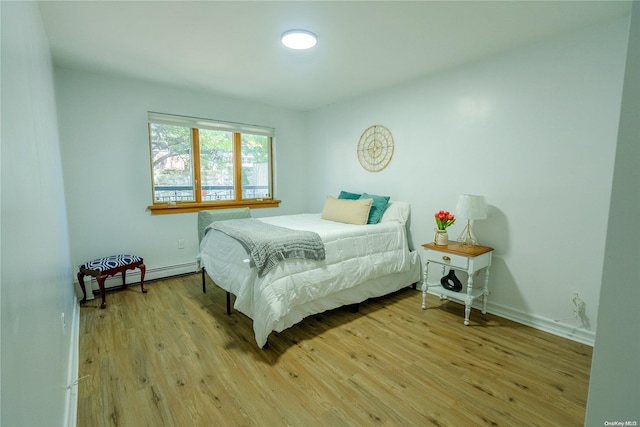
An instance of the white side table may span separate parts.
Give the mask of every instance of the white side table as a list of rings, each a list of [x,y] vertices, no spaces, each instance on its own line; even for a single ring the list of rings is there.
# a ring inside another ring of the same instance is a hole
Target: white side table
[[[425,267],[423,272],[422,295],[422,309],[426,309],[426,297],[428,288],[435,288],[441,299],[449,299],[465,302],[465,315],[464,324],[468,326],[471,307],[475,299],[482,296],[482,313],[486,314],[486,307],[489,291],[488,285],[489,281],[489,272],[491,264],[493,248],[482,246],[465,246],[456,242],[451,242],[445,246],[432,243],[423,244],[425,259]],[[466,288],[459,292],[452,291],[443,287],[440,282],[428,282],[429,265],[433,263],[442,267],[442,276],[446,275],[447,268],[464,271],[468,274]],[[483,286],[478,288],[474,287],[474,273],[485,270]]]

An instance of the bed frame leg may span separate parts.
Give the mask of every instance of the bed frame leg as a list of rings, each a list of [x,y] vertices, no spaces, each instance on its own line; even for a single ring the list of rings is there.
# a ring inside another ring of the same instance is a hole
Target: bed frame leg
[[[226,291],[226,311],[229,316],[231,313],[231,303],[230,292]],[[202,271],[202,287],[203,293],[206,293],[206,285],[205,268],[203,267],[201,271]]]
[[[417,282],[416,282],[411,285],[412,289],[416,290],[417,288]]]

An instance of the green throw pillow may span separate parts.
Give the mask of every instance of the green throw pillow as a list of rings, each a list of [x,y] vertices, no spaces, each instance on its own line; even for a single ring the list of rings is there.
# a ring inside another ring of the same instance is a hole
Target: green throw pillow
[[[361,198],[361,194],[354,193],[343,191],[341,191],[338,197],[338,199],[342,199],[357,200]]]
[[[373,199],[372,205],[370,211],[368,220],[367,224],[377,224],[380,220],[386,209],[389,202],[390,198],[389,196],[384,196],[370,195],[365,193],[360,196],[361,199]]]

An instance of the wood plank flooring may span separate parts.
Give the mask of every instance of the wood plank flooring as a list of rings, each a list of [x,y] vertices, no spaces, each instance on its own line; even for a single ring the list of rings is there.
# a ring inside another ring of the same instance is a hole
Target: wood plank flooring
[[[148,283],[148,294],[142,294],[138,285],[107,293],[107,309],[99,310],[99,297],[81,306],[80,356],[78,404],[78,426],[372,426],[583,426],[593,348],[490,315],[472,310],[470,327],[463,326],[463,305],[429,296],[427,310],[421,310],[421,292],[409,289],[363,303],[357,313],[342,308],[308,318],[279,334],[271,333],[268,350],[257,349],[250,320],[238,312],[226,316],[224,292],[208,281],[207,294],[202,294],[200,276],[196,274]]]

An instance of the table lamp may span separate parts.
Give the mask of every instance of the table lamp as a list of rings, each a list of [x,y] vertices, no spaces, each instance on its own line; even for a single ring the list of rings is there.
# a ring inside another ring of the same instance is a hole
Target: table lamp
[[[457,217],[460,218],[467,219],[467,224],[458,238],[458,242],[459,242],[466,246],[473,246],[478,245],[478,242],[472,231],[471,222],[473,220],[486,219],[487,215],[487,207],[483,196],[464,194],[459,196],[455,212]]]

